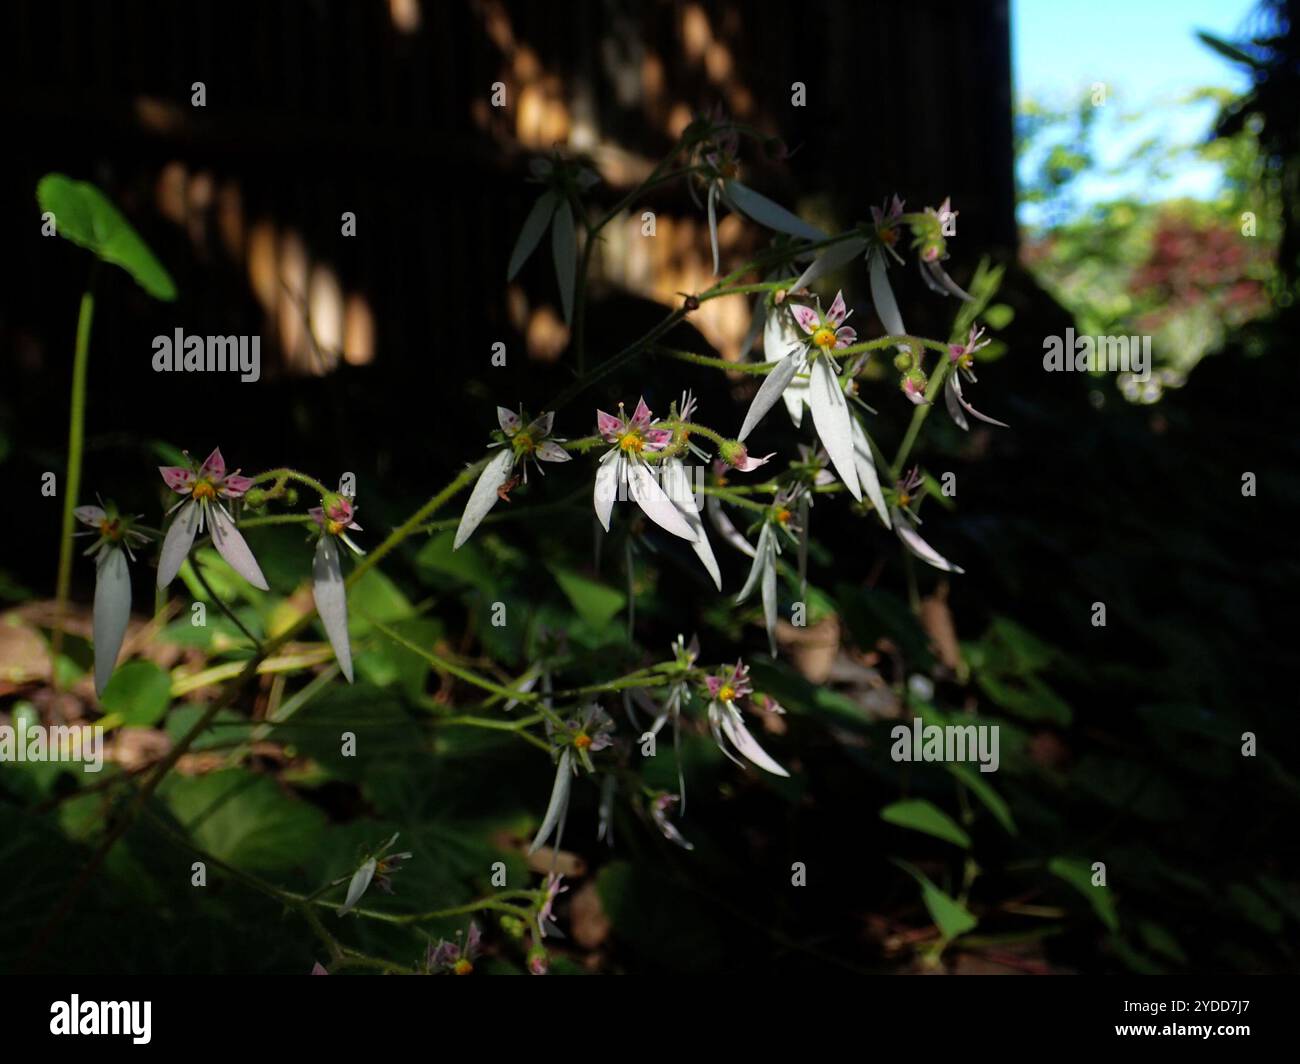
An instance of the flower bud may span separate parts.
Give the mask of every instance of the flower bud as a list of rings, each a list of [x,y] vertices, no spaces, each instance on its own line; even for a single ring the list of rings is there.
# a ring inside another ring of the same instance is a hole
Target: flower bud
[[[546,950],[539,946],[529,951],[527,958],[527,965],[531,975],[546,975],[549,971],[549,957]]]
[[[900,351],[895,357],[893,364],[900,373],[906,373],[912,369],[915,361],[910,349]]]
[[[500,916],[499,925],[500,929],[510,938],[514,940],[519,940],[524,935],[526,928],[525,923],[517,917],[506,915]]]
[[[247,507],[252,508],[259,508],[266,504],[266,493],[264,489],[256,488],[250,488],[244,495],[244,502]]]
[[[743,463],[747,457],[747,447],[738,440],[726,440],[719,446],[719,456],[729,467],[736,467]]]

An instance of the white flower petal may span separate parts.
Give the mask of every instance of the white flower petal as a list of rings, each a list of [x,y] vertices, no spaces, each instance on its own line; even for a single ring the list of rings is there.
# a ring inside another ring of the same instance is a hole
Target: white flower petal
[[[376,858],[369,858],[354,874],[349,884],[344,904],[337,914],[342,916],[351,910],[364,894],[373,879],[377,866]]]
[[[174,579],[192,547],[199,525],[200,505],[192,500],[186,500],[166,532],[162,546],[157,575],[157,587],[166,588]]]
[[[873,453],[866,432],[857,418],[852,418],[851,424],[852,428],[855,466],[860,482],[873,506],[887,528],[891,527],[891,519],[878,478]]]
[[[211,532],[213,544],[224,559],[236,572],[254,586],[262,590],[269,590],[269,586],[245,539],[236,527],[234,521],[219,503],[211,508]]]
[[[97,695],[102,693],[114,670],[129,621],[132,600],[130,580],[125,552],[119,547],[111,547],[100,554],[97,564],[97,574],[93,610],[93,638],[95,687]]]
[[[549,440],[544,440],[536,447],[535,456],[538,460],[557,463],[571,461],[572,455],[556,442]]]
[[[764,359],[769,362],[776,362],[785,357],[794,349],[802,346],[797,329],[788,310],[776,306],[769,315],[764,327]],[[795,375],[781,393],[793,424],[800,428],[808,386],[807,379]]]
[[[547,840],[566,814],[569,801],[571,785],[571,750],[567,748],[561,753],[551,795],[543,821],[528,851],[529,854],[535,853]]]
[[[737,439],[744,441],[748,435],[768,412],[790,383],[803,360],[802,349],[796,349],[787,354],[766,377],[752,401]]]
[[[609,531],[612,510],[622,479],[622,469],[623,457],[616,448],[606,453],[600,460],[595,480],[593,503],[596,515],[605,531]]]
[[[753,559],[756,552],[754,547],[741,535],[730,518],[722,508],[719,500],[716,496],[710,495],[705,498],[705,510],[710,522],[721,537],[736,549]]]
[[[559,195],[553,188],[545,192],[535,203],[526,217],[509,260],[507,281],[513,280],[516,275],[535,249],[551,220],[559,201]]]
[[[660,486],[644,463],[631,460],[628,464],[629,483],[632,498],[649,518],[667,531],[691,542],[696,542],[697,534],[686,521],[668,496]]]
[[[809,404],[818,434],[836,471],[855,500],[862,499],[854,458],[851,419],[841,386],[828,358],[822,356],[813,363],[809,391]]]
[[[749,596],[757,585],[766,565],[770,562],[774,562],[771,549],[771,543],[772,529],[770,523],[764,523],[759,535],[757,546],[752,551],[754,559],[744,585],[736,598],[736,603],[741,603]]]
[[[877,315],[889,335],[906,335],[906,330],[887,276],[886,254],[877,248],[870,256],[869,268],[870,290]]]
[[[721,591],[721,579],[720,570],[699,515],[699,509],[692,489],[690,476],[680,459],[670,458],[663,463],[663,486],[666,493],[673,501],[696,536],[693,549],[713,580],[717,589]]]
[[[859,255],[867,246],[866,240],[856,237],[828,247],[804,272],[790,287],[790,291],[797,291],[812,284],[815,280],[843,266]]]
[[[774,546],[769,540],[768,554],[769,558],[763,569],[761,581],[761,597],[770,651],[773,657],[777,655],[776,632],[778,616],[777,589],[777,573]]]
[[[722,712],[721,717],[721,728],[738,752],[756,766],[774,775],[789,778],[789,773],[764,751],[737,715],[729,712]]]
[[[466,505],[453,542],[453,550],[458,549],[470,536],[499,499],[499,489],[506,483],[514,463],[514,452],[507,448],[495,454],[480,475]]]
[[[343,674],[349,682],[354,681],[348,627],[346,593],[337,544],[332,536],[323,533],[317,543],[312,568],[313,594],[317,611]]]
[[[732,205],[749,218],[770,229],[813,241],[819,241],[827,238],[827,234],[766,197],[735,180],[725,182],[725,192]]]
[[[919,558],[937,569],[962,574],[964,570],[948,561],[936,551],[913,529],[904,516],[895,510],[894,515],[895,529],[906,548]]]

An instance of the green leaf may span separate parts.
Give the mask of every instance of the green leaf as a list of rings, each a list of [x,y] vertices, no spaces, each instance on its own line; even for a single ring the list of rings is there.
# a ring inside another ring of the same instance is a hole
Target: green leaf
[[[905,861],[894,859],[894,863],[914,878],[921,887],[923,901],[931,917],[946,941],[950,941],[975,928],[979,921],[961,903],[940,889],[916,867]]]
[[[577,613],[585,620],[596,625],[606,625],[624,608],[626,597],[624,593],[604,584],[599,583],[568,569],[552,567],[552,573]]]
[[[555,212],[552,230],[552,245],[553,257],[561,298],[564,320],[567,325],[572,321],[577,265],[577,238],[573,213],[568,201],[562,201]]]
[[[167,271],[113,203],[93,184],[73,180],[62,174],[52,173],[42,178],[37,185],[36,196],[42,211],[53,213],[57,233],[72,242],[91,251],[102,260],[125,269],[145,291],[156,299],[170,302],[176,299],[176,287]]]
[[[150,726],[162,718],[170,703],[171,682],[167,673],[154,663],[146,661],[127,662],[117,669],[105,688],[100,702],[108,713],[120,716],[124,724],[132,726]]]
[[[550,222],[559,202],[559,195],[556,190],[550,189],[543,193],[534,204],[524,222],[511,255],[508,268],[507,281],[512,281],[535,249]]]
[[[1107,886],[1093,886],[1091,865],[1087,860],[1080,858],[1054,857],[1047,863],[1048,870],[1071,885],[1088,899],[1099,919],[1112,931],[1118,930],[1119,922],[1115,911],[1113,898]]]
[[[202,777],[170,777],[164,795],[175,816],[185,825],[199,847],[239,868],[257,872],[282,872],[304,864],[312,858],[326,818],[313,806],[290,797],[273,780],[236,769],[216,772]]]
[[[1016,835],[1018,830],[1007,803],[983,777],[980,773],[968,765],[948,762],[945,766],[947,770],[969,788],[972,792],[989,810],[1009,834]]]
[[[883,820],[899,826],[931,835],[964,848],[971,848],[970,836],[948,815],[928,800],[920,799],[910,799],[892,803],[881,810],[880,815]]]

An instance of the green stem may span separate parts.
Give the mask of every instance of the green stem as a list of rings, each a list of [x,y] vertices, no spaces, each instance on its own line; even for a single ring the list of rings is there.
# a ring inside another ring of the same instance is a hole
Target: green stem
[[[81,299],[78,318],[74,356],[67,458],[56,592],[56,613],[52,641],[51,670],[53,686],[57,689],[59,684],[57,662],[61,652],[71,580],[75,513],[79,497],[84,439],[84,424],[90,336],[94,313],[94,281],[98,265],[92,268],[91,279]]]
[[[950,364],[947,360],[942,360],[930,379],[925,396],[926,402],[916,407],[898,452],[890,468],[891,477],[896,481],[899,477],[924,422],[927,417],[940,390],[943,386]]]

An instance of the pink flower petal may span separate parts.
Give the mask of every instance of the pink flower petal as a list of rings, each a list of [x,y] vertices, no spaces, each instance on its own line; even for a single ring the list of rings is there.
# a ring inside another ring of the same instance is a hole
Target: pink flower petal
[[[609,442],[614,442],[614,437],[623,429],[623,423],[621,419],[598,409],[597,414],[598,433]]]
[[[223,481],[221,490],[223,495],[230,498],[237,498],[243,495],[253,486],[254,482],[252,478],[233,473],[226,476]]]
[[[630,423],[632,425],[639,428],[643,428],[649,425],[652,419],[652,414],[643,397],[639,398],[637,406]]]
[[[190,492],[194,479],[194,473],[188,468],[176,466],[161,466],[159,470],[167,486],[173,491],[183,494]]]
[[[653,451],[660,451],[671,442],[673,434],[671,430],[663,429],[646,429],[644,433],[644,445],[646,449]]]
[[[837,329],[835,348],[842,348],[847,347],[857,342],[857,337],[856,330],[852,327],[844,326]]]
[[[90,505],[78,507],[73,511],[76,518],[84,524],[97,528],[107,515],[101,507]]]
[[[847,316],[847,308],[841,290],[837,294],[826,315],[826,319],[832,327],[837,327],[844,321]]]
[[[820,325],[819,316],[813,308],[803,304],[791,304],[791,311],[796,321],[806,334],[811,335]]]
[[[219,481],[224,478],[226,471],[224,459],[219,448],[214,448],[213,452],[206,458],[199,470],[198,474],[199,478]]]

